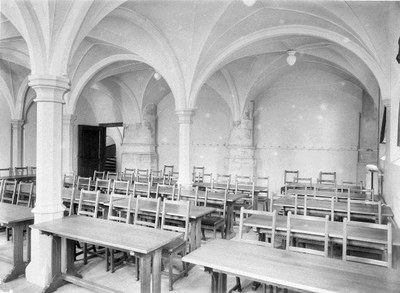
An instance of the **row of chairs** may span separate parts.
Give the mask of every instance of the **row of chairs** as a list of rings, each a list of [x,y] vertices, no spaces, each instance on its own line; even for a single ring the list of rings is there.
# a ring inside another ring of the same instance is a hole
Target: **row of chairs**
[[[13,167],[7,168],[0,168],[0,176],[5,176],[24,175],[35,175],[36,173],[36,167],[34,166],[26,166],[24,167],[17,167],[11,168]]]
[[[34,190],[34,182],[18,182],[15,180],[0,180],[0,188],[1,202],[4,203],[14,204],[21,205],[29,207],[33,207],[34,203],[34,196],[33,198]]]
[[[112,193],[110,197],[109,207],[107,216],[107,220],[119,222],[122,224],[130,224],[158,229],[174,231],[182,233],[182,237],[164,247],[162,253],[163,257],[168,259],[170,290],[173,290],[173,283],[180,277],[187,274],[187,269],[186,264],[183,264],[183,269],[177,274],[174,273],[173,260],[177,255],[183,257],[187,252],[189,229],[189,221],[190,201],[175,201],[166,199],[161,202],[161,198],[151,198],[129,195],[129,202],[127,212],[114,207],[115,201],[125,196]],[[77,213],[77,215],[99,218],[99,199],[100,191],[93,191],[81,189]],[[106,271],[110,270],[114,272],[118,263],[116,256],[118,252],[112,249],[106,249]],[[157,207],[155,212],[150,214],[146,213],[143,208],[148,203],[154,203]],[[135,261],[136,265],[136,272],[137,280],[139,277],[139,259],[136,257]],[[88,250],[85,244],[83,249]],[[136,203],[134,209],[132,202]],[[87,252],[83,253],[86,257]],[[135,215],[132,219],[132,213]]]

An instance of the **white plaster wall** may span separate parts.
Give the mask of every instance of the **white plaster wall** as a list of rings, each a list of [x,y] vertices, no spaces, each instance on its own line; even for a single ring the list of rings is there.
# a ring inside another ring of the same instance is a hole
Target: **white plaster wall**
[[[257,175],[270,176],[271,189],[276,192],[282,187],[284,170],[300,170],[300,177],[312,177],[315,183],[319,171],[336,171],[338,181],[345,180],[355,181],[357,176],[357,164],[358,156],[357,151],[359,127],[359,114],[362,109],[361,101],[356,92],[351,93],[344,91],[340,84],[336,89],[331,85],[325,89],[320,85],[316,88],[311,87],[296,90],[281,88],[277,91],[273,91],[271,96],[266,96],[256,101],[255,124],[255,135],[257,170]]]
[[[9,108],[7,102],[0,97],[0,132],[1,136],[0,143],[0,168],[6,168],[10,167],[10,153],[11,145],[10,147],[11,139],[11,116]]]
[[[28,166],[36,166],[36,150],[37,116],[37,107],[36,103],[32,103],[27,112],[26,119],[25,117],[24,134],[23,161],[23,165]]]
[[[212,96],[199,96],[196,107],[197,109],[194,118],[193,116],[191,154],[191,166],[204,166],[207,173],[213,173],[214,177],[216,173],[226,174],[228,170],[228,150],[226,145],[228,140],[232,125],[231,111],[225,101],[219,96],[214,95]]]

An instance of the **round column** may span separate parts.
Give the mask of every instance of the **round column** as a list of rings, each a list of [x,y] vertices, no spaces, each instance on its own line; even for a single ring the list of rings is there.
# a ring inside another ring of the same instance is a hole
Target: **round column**
[[[178,184],[185,186],[192,186],[192,181],[190,161],[190,152],[191,134],[191,130],[192,118],[194,113],[194,109],[185,109],[176,111],[178,117],[179,129],[179,179]]]

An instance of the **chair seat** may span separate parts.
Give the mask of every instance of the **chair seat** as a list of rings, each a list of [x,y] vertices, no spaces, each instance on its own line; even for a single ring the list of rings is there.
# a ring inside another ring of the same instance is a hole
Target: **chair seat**
[[[204,217],[201,222],[201,225],[204,226],[218,226],[218,224],[223,224],[225,219],[217,216],[207,216],[209,217]]]
[[[177,239],[169,243],[163,247],[163,254],[167,253],[169,254],[174,253],[174,252],[179,250],[184,246],[186,246],[186,242],[184,239],[180,238]]]

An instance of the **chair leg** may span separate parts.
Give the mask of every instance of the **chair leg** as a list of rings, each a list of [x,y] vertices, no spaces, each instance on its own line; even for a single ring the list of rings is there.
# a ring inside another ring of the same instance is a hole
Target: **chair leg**
[[[173,289],[173,267],[172,258],[172,254],[170,254],[169,257],[169,291],[172,291]]]
[[[202,240],[206,240],[205,233],[205,229],[201,229],[202,235]]]
[[[106,260],[106,271],[108,272],[110,268],[110,249],[106,248],[106,252],[105,256]]]
[[[214,239],[216,239],[216,227],[215,229],[214,227],[213,232]]]
[[[115,250],[113,249],[111,249],[111,261],[110,259],[111,263],[111,273],[114,273],[115,271],[115,261],[114,263],[115,257]]]
[[[83,246],[84,253],[83,251],[84,257],[84,263],[86,266],[88,258],[87,255],[87,243],[84,243],[84,248]]]
[[[140,268],[139,261],[139,257],[135,256],[135,260],[136,272],[136,281],[139,281],[140,277]]]

